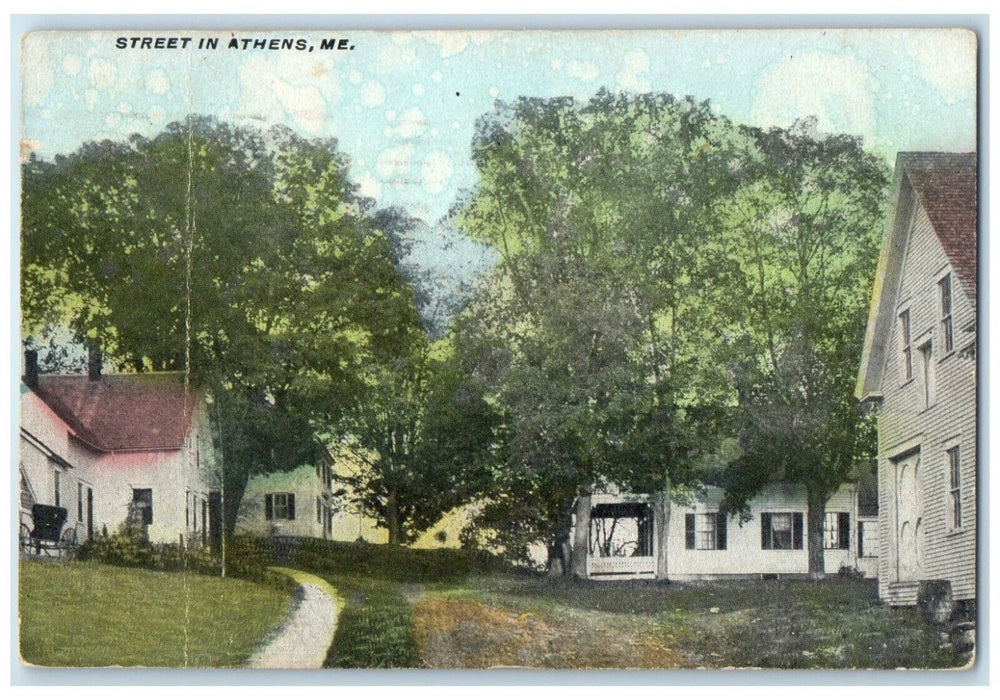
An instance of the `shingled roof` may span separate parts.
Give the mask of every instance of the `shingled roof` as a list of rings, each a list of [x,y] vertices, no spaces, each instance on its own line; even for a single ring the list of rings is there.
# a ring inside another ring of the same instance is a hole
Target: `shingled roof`
[[[93,448],[103,452],[120,451],[172,450],[181,448],[194,412],[195,396],[192,390],[185,392],[184,375],[178,372],[166,372],[101,376],[92,380],[86,375],[40,375],[35,390],[38,396],[71,427],[78,438]]]
[[[976,307],[977,281],[977,153],[901,152],[897,157],[890,216],[876,273],[862,357],[856,388],[856,396],[861,399],[880,397],[881,376],[886,356],[886,350],[895,316],[895,293],[902,270],[906,240],[910,234],[909,211],[901,202],[906,192],[911,191],[930,220],[933,229],[971,304]]]
[[[903,168],[943,247],[960,280],[974,303],[977,287],[977,153],[903,152],[898,155],[899,165]]]

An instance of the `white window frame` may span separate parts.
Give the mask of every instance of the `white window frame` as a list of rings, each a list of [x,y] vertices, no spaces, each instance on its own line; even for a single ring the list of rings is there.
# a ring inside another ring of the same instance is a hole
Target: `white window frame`
[[[937,284],[938,296],[939,325],[941,330],[941,359],[951,354],[954,349],[954,283],[952,274],[950,270],[939,276]],[[947,288],[947,295],[944,294]],[[947,299],[947,307],[945,302]]]
[[[718,512],[695,512],[695,550],[716,550],[719,548],[718,535]]]
[[[900,352],[901,384],[905,384],[913,379],[913,353],[912,320],[910,313],[910,309],[908,306],[897,309],[897,324]]]
[[[950,532],[962,531],[964,526],[962,504],[962,482],[961,478],[962,452],[960,442],[957,438],[944,444],[944,476],[947,493],[947,525]]]
[[[292,520],[289,516],[288,499],[290,492],[276,492],[271,494],[272,498],[272,520]],[[279,499],[281,499],[281,506],[279,506]]]

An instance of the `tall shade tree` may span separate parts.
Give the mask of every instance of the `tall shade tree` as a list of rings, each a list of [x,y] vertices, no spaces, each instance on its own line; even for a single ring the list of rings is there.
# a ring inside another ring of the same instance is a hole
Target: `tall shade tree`
[[[307,140],[280,126],[264,132],[193,115],[150,140],[134,135],[128,141],[90,143],[51,162],[31,158],[23,167],[22,220],[22,329],[27,337],[52,324],[67,324],[78,336],[99,344],[119,365],[137,370],[185,370],[214,397],[217,432],[226,460],[227,522],[231,528],[242,490],[250,473],[291,468],[318,456],[313,434],[331,424],[360,399],[368,366],[402,354],[409,337],[396,329],[414,325],[416,317],[411,291],[393,265],[386,236],[366,217],[366,203],[347,177],[347,165],[334,140]]]
[[[782,480],[800,483],[807,489],[808,570],[817,576],[823,573],[823,535],[825,503],[845,480],[856,478],[874,453],[873,426],[856,403],[852,389],[860,354],[884,217],[888,176],[885,163],[862,150],[860,140],[848,136],[816,134],[814,120],[803,120],[789,129],[746,130],[755,145],[747,164],[747,183],[722,204],[727,223],[709,248],[717,261],[713,302],[725,322],[718,330],[722,342],[719,357],[731,370],[738,398],[734,424],[744,453],[726,471],[726,500],[733,510],[745,509],[750,499],[768,482]]]
[[[455,221],[468,236],[491,245],[501,257],[491,290],[472,305],[461,324],[467,351],[478,353],[484,371],[494,379],[493,393],[505,412],[507,447],[500,482],[484,514],[495,523],[517,521],[517,527],[493,527],[499,538],[515,533],[547,542],[553,563],[565,551],[572,500],[602,482],[651,492],[691,480],[697,455],[710,448],[711,421],[728,390],[722,370],[708,359],[704,343],[712,310],[699,299],[706,265],[702,247],[721,224],[714,204],[740,187],[739,155],[748,140],[726,120],[714,115],[708,104],[668,95],[615,95],[604,90],[582,106],[569,98],[523,100],[499,107],[478,122],[472,153],[482,179]]]
[[[351,487],[351,499],[356,507],[387,529],[390,545],[408,544],[450,510],[470,501],[482,489],[489,474],[491,452],[498,426],[496,411],[484,398],[481,384],[460,366],[445,340],[432,347],[417,341],[410,355],[371,368],[364,400],[353,410],[345,414],[338,426],[348,458],[361,466],[354,474],[340,477]]]

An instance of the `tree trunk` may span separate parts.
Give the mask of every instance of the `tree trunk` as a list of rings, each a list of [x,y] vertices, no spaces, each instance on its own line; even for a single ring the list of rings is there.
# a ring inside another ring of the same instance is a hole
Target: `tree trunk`
[[[576,578],[583,579],[587,577],[587,559],[589,555],[589,544],[591,496],[579,496],[576,506],[576,514],[571,559],[572,575]]]
[[[547,575],[550,577],[560,577],[567,573],[566,563],[564,558],[565,552],[563,545],[565,540],[561,541],[552,541],[547,546]]]
[[[396,490],[392,488],[388,495],[386,506],[386,517],[389,541],[389,546],[398,546],[402,544],[402,530]]]
[[[654,546],[656,553],[656,563],[655,576],[656,580],[668,580],[667,539],[670,515],[669,481],[667,486],[663,492],[654,495],[653,504],[653,519],[654,523],[653,530]]]
[[[825,571],[823,535],[825,516],[825,508],[828,498],[826,494],[816,493],[810,490],[807,496],[808,511],[807,516],[807,524],[808,572],[814,578],[823,578]]]

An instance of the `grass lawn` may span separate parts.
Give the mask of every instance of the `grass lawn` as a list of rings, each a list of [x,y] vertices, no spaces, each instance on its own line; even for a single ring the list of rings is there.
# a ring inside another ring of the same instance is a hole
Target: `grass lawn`
[[[223,579],[196,574],[166,573],[83,562],[45,562],[21,561],[20,566],[19,599],[21,656],[26,663],[47,666],[106,666],[231,667],[243,664],[269,631],[284,618],[290,597],[278,589],[232,578]]]
[[[650,582],[582,582],[503,572],[493,562],[471,559],[461,553],[447,550],[417,551],[380,546],[321,543],[302,548],[296,555],[294,565],[322,576],[337,588],[346,601],[326,666],[375,667],[486,668],[502,666],[549,668],[717,668],[740,667],[789,668],[948,668],[963,664],[957,653],[939,648],[938,629],[926,624],[916,611],[891,609],[878,603],[874,582],[837,577],[821,581],[751,581],[669,585]]]
[[[478,668],[507,665],[552,668],[714,668],[745,667],[782,668],[943,668],[961,665],[956,653],[938,648],[938,630],[926,624],[916,611],[891,609],[878,603],[874,582],[839,577],[822,581],[726,582],[664,585],[647,582],[597,583],[491,576],[474,578],[459,588],[426,592],[414,601],[413,616],[417,648],[422,665],[439,668]]]

